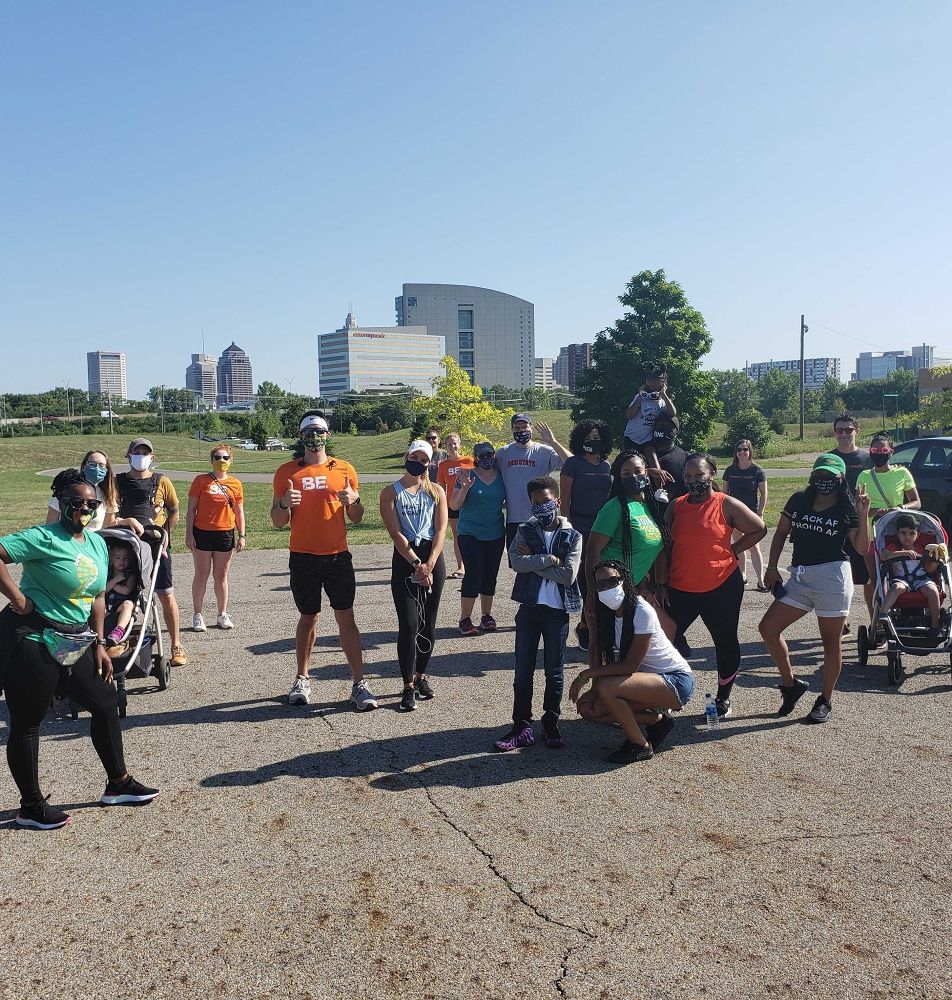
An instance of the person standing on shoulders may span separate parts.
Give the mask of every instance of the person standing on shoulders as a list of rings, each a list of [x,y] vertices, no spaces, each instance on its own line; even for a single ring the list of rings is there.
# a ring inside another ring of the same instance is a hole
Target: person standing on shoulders
[[[454,431],[445,438],[447,458],[440,462],[436,480],[443,488],[447,498],[451,496],[458,478],[466,470],[471,470],[474,466],[474,459],[461,454],[461,436]],[[448,511],[449,524],[453,535],[456,566],[455,572],[449,574],[450,578],[459,579],[465,575],[465,567],[458,540],[458,525],[459,511],[450,507]]]
[[[188,663],[188,657],[180,641],[180,629],[179,610],[174,593],[172,575],[172,561],[170,553],[171,534],[179,520],[179,505],[175,488],[169,478],[154,471],[155,455],[150,439],[136,438],[130,443],[127,453],[131,467],[129,472],[120,473],[116,478],[116,485],[119,496],[119,519],[115,526],[126,524],[135,530],[136,524],[144,527],[154,525],[163,529],[166,535],[160,554],[155,593],[161,603],[165,622],[170,637],[172,665],[178,667]]]
[[[748,439],[741,439],[735,447],[734,461],[724,469],[723,478],[725,491],[728,495],[737,499],[762,519],[767,500],[768,490],[765,476],[762,468],[753,461],[754,454],[752,442]],[[751,560],[757,580],[757,590],[763,593],[768,592],[763,580],[763,557],[758,543],[750,547]],[[745,586],[746,584],[747,550],[738,553],[738,561]],[[734,541],[739,540],[740,534],[735,530]]]
[[[663,365],[655,364],[646,372],[644,384],[632,400],[626,411],[625,446],[627,450],[639,450],[644,457],[649,476],[654,473],[661,477],[663,473],[654,444],[654,426],[660,416],[677,417],[677,410],[667,391],[667,374]],[[670,497],[663,485],[654,492],[659,502],[666,503]]]
[[[432,456],[428,465],[428,475],[431,482],[436,482],[440,463],[448,457],[448,452],[440,446],[440,432],[437,427],[431,426],[426,433],[426,441],[430,446],[432,450]]]
[[[300,616],[296,631],[296,674],[288,698],[289,705],[310,703],[309,660],[316,636],[317,620],[322,604],[322,591],[327,594],[338,626],[340,644],[352,674],[351,702],[359,712],[377,708],[377,701],[364,678],[362,645],[353,610],[356,593],[356,581],[351,554],[347,546],[345,517],[355,524],[361,523],[365,511],[360,498],[357,473],[349,463],[326,455],[329,427],[321,413],[309,410],[302,416],[295,458],[279,467],[273,479],[272,523],[276,529],[290,524],[290,588]]]
[[[446,497],[441,485],[431,483],[427,475],[432,449],[426,441],[416,440],[410,444],[404,465],[405,475],[381,491],[379,504],[381,516],[394,544],[391,578],[391,589],[399,624],[397,654],[404,685],[399,711],[414,711],[416,699],[429,700],[435,695],[426,674],[435,641],[435,630],[441,596],[446,576],[442,552],[448,519]]]
[[[835,417],[833,429],[836,446],[830,453],[838,456],[843,460],[846,471],[846,479],[849,489],[856,493],[858,474],[871,467],[868,450],[858,448],[856,443],[859,425],[858,420],[848,412]],[[867,570],[865,554],[856,551],[847,539],[846,549],[850,564],[853,585],[865,587],[869,580],[869,574]],[[843,627],[846,633],[850,632],[849,618]]]
[[[229,473],[233,459],[229,445],[219,444],[212,449],[210,455],[213,471],[196,477],[189,490],[186,518],[186,545],[192,553],[194,565],[192,589],[193,613],[192,631],[206,632],[206,625],[202,612],[209,573],[213,575],[215,592],[218,608],[217,627],[227,630],[235,627],[227,611],[229,593],[228,574],[233,554],[245,550],[246,532],[242,484]],[[235,537],[236,526],[238,531],[237,544]]]

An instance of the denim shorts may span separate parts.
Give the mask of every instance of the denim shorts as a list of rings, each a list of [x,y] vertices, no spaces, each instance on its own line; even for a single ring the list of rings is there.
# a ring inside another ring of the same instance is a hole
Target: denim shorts
[[[661,678],[676,696],[681,707],[687,704],[693,694],[694,686],[693,674],[681,671],[661,674]]]

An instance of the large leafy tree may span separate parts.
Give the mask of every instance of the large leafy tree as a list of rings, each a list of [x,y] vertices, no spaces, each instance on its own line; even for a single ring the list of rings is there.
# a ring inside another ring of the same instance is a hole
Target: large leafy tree
[[[466,373],[452,357],[444,356],[439,364],[445,372],[431,380],[434,396],[415,398],[412,403],[415,418],[414,430],[431,425],[439,426],[444,436],[452,430],[460,433],[464,448],[471,448],[473,444],[481,440],[499,440],[501,436],[499,432],[506,425],[514,411],[510,409],[499,409],[484,400],[483,391],[479,386],[471,383]]]
[[[793,373],[789,373],[777,368],[767,370],[759,380],[758,385],[761,412],[770,417],[777,415],[792,416],[795,409],[798,413],[799,401],[799,376]]]
[[[738,414],[758,409],[759,397],[757,383],[752,380],[741,370],[734,369],[730,370],[713,370],[709,373],[716,383],[718,398],[721,404],[722,417],[729,422]]]
[[[578,402],[572,409],[572,419],[600,418],[609,423],[619,440],[624,430],[627,407],[644,382],[646,372],[654,362],[663,363],[668,370],[668,391],[677,408],[681,424],[681,439],[688,448],[701,447],[711,432],[719,409],[716,384],[710,374],[699,370],[699,361],[709,352],[712,342],[702,314],[691,306],[681,286],[666,277],[664,270],[652,271],[646,270],[632,277],[619,301],[627,308],[624,314],[612,327],[598,333],[592,348],[593,366],[581,373],[577,385]]]

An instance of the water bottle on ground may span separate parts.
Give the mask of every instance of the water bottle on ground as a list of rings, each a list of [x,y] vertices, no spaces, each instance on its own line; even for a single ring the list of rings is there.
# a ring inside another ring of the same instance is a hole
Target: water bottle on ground
[[[717,712],[717,708],[714,697],[710,694],[705,694],[705,713],[706,726],[708,730],[712,730],[718,728],[720,724],[720,720]]]

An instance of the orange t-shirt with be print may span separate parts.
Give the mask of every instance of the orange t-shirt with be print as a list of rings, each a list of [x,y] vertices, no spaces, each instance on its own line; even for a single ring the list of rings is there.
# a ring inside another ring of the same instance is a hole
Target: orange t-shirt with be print
[[[474,458],[462,456],[457,459],[447,459],[439,463],[436,481],[444,488],[448,498],[452,495],[457,480],[461,471],[474,469]]]
[[[320,555],[332,555],[347,550],[345,514],[344,506],[338,498],[338,492],[348,487],[355,491],[359,490],[358,474],[350,464],[339,459],[330,458],[325,463],[301,466],[295,459],[280,466],[273,477],[274,498],[284,497],[290,479],[301,494],[301,505],[291,511],[290,552]]]

